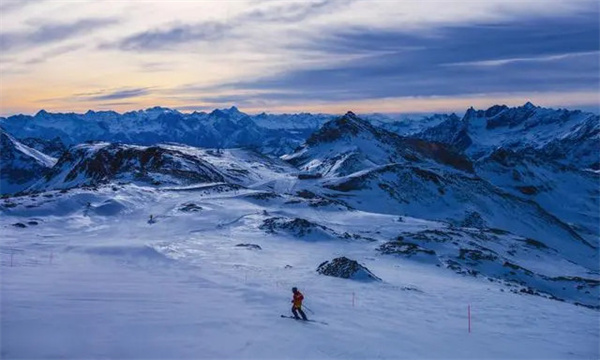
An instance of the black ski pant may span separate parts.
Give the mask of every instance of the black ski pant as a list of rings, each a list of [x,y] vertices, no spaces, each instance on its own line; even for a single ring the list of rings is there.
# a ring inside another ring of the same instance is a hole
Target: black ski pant
[[[298,315],[298,311],[303,320],[307,320],[307,318],[305,314],[301,308],[292,307],[292,313],[293,313],[295,318],[297,319],[301,319],[300,318]]]

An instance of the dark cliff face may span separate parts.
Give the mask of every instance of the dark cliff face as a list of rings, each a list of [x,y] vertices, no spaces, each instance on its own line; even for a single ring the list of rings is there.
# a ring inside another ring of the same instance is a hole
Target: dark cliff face
[[[20,143],[0,129],[0,178],[2,181],[2,187],[0,190],[2,194],[6,194],[15,193],[23,190],[34,181],[48,172],[51,165],[36,157],[35,150],[30,149]]]
[[[30,138],[19,139],[21,143],[39,151],[45,154],[53,157],[58,158],[67,150],[67,147],[58,137],[48,140],[37,138],[28,137]]]
[[[116,180],[137,180],[157,184],[161,182],[161,175],[166,175],[185,183],[222,182],[226,180],[216,168],[201,159],[176,150],[169,149],[158,146],[148,147],[134,147],[117,144],[112,144],[104,146],[100,146],[96,149],[91,144],[72,148],[59,159],[56,165],[45,177],[48,182],[66,172],[64,182],[71,182],[77,180],[83,184],[90,185]]]

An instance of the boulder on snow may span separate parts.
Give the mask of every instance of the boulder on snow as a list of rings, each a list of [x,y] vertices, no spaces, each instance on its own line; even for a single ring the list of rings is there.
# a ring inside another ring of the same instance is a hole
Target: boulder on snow
[[[197,212],[202,210],[204,209],[200,206],[192,202],[188,202],[188,203],[181,204],[183,205],[179,208],[179,211],[186,212]]]
[[[287,233],[296,237],[304,237],[311,235],[321,238],[332,238],[336,237],[334,231],[324,226],[302,218],[271,217],[273,218],[265,219],[259,228],[270,234],[281,232]]]
[[[259,245],[255,244],[245,243],[241,243],[234,246],[239,247],[244,247],[248,249],[255,250],[262,250],[262,249]]]
[[[344,278],[362,281],[381,281],[381,279],[375,275],[366,267],[358,263],[357,261],[349,259],[345,257],[340,257],[332,260],[323,262],[318,267],[316,271],[321,274],[329,276]]]

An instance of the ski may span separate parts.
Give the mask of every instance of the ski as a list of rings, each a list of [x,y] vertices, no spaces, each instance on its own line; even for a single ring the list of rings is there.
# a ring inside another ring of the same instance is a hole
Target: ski
[[[297,319],[293,316],[283,315],[280,316],[283,318],[287,318],[297,320],[303,322],[308,322],[317,323],[321,324],[328,325],[328,323],[321,321],[309,319],[307,320]]]

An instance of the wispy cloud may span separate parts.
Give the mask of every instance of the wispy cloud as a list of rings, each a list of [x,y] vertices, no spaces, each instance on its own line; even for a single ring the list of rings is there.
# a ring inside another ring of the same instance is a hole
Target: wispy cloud
[[[600,13],[592,8],[587,14],[552,18],[527,16],[508,22],[486,25],[468,25],[445,27],[437,30],[434,35],[399,31],[350,28],[303,45],[307,49],[333,55],[352,52],[368,54],[355,59],[306,69],[293,69],[253,80],[222,84],[206,91],[256,92],[255,99],[291,101],[324,100],[336,101],[408,96],[443,96],[455,94],[466,94],[533,91],[597,89],[600,82],[600,26],[598,20]],[[211,100],[227,100],[227,93]],[[498,66],[502,66],[502,71],[498,73]]]
[[[88,18],[69,23],[48,23],[28,30],[0,33],[0,51],[13,51],[34,46],[38,46],[62,41],[84,35],[101,28],[116,24],[119,20],[112,18]]]
[[[83,48],[83,44],[71,44],[57,47],[48,51],[43,52],[42,54],[24,61],[23,64],[29,65],[42,63],[47,61],[58,56],[72,52],[77,50]]]
[[[236,22],[283,22],[287,23],[292,22],[300,22],[310,17],[325,13],[329,13],[341,6],[347,6],[352,0],[323,0],[314,2],[308,1],[300,3],[288,2],[281,2],[267,8],[257,9],[244,13],[234,20]]]
[[[105,103],[101,103],[96,106],[98,106],[102,108],[108,108],[116,106],[121,106],[134,105],[138,103],[134,102],[107,102]]]
[[[114,91],[107,93],[95,94],[91,96],[85,96],[86,100],[95,101],[117,100],[120,99],[134,98],[144,96],[149,94],[150,92],[149,88],[134,88],[130,89],[122,89]]]
[[[10,12],[17,11],[32,5],[40,4],[48,0],[3,0],[0,4],[0,13],[6,14]]]
[[[151,51],[171,49],[179,45],[197,42],[220,40],[231,35],[233,30],[242,28],[249,25],[258,25],[266,23],[284,23],[288,24],[300,22],[309,17],[332,11],[341,6],[347,5],[351,1],[329,0],[309,1],[286,3],[276,3],[267,7],[247,11],[233,17],[227,21],[208,21],[191,24],[178,24],[158,29],[154,29],[137,33],[127,37],[115,43],[102,44],[100,48],[110,48],[114,47],[127,51]]]
[[[199,41],[217,40],[223,37],[233,26],[228,24],[216,22],[205,22],[193,25],[179,25],[161,30],[153,30],[140,33],[126,38],[117,44],[118,48],[129,51],[140,50],[157,50],[170,48],[176,45]],[[112,47],[109,45],[104,45],[104,47]]]
[[[441,65],[448,66],[489,66],[496,67],[514,63],[525,62],[543,62],[560,60],[571,57],[587,56],[591,55],[593,56],[600,57],[600,51],[593,51],[591,52],[583,52],[569,53],[554,55],[543,56],[539,56],[524,58],[518,58],[500,59],[488,60],[452,63],[444,64]]]

